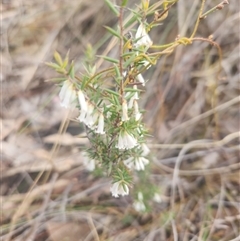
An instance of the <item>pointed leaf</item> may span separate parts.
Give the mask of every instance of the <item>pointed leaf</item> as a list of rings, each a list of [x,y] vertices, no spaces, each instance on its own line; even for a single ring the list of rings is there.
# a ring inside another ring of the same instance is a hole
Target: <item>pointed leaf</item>
[[[104,26],[111,34],[119,38],[121,38],[121,35],[116,31],[110,27],[106,26]]]
[[[124,64],[124,69],[126,69],[133,61],[134,63],[134,61],[136,57],[134,51],[132,55]]]
[[[116,74],[117,78],[121,77],[120,71],[118,67],[116,66],[118,65],[114,65],[114,67]]]
[[[63,62],[61,57],[59,53],[56,51],[55,50],[54,57],[56,62],[61,66],[62,66]]]
[[[65,68],[66,68],[67,64],[68,66],[69,56],[69,50],[63,62],[62,67]]]
[[[110,0],[104,0],[108,6],[112,11],[112,12],[118,16],[119,16],[119,12]]]
[[[60,67],[58,64],[50,62],[45,62],[46,65],[52,68],[57,69]]]
[[[75,62],[72,62],[68,72],[68,76],[69,74],[72,79],[75,77],[74,63]]]
[[[109,89],[104,89],[105,91],[113,95],[114,96],[115,96],[119,97],[119,93]]]
[[[105,56],[100,56],[102,55],[98,56],[100,55],[96,56],[104,59],[104,60],[117,64],[119,63],[119,60]]]
[[[58,78],[53,78],[46,80],[44,81],[46,82],[50,82],[48,81],[55,82],[61,82],[66,80],[66,77],[60,77]]]
[[[127,5],[128,1],[129,0],[122,0],[122,2],[121,6],[123,6],[123,7]]]

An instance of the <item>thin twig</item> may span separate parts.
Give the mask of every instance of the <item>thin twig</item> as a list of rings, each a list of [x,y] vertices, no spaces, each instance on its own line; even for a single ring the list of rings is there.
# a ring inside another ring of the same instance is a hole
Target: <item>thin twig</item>
[[[123,56],[122,58],[123,52],[123,8],[122,6],[120,7],[119,18],[120,35],[119,52],[119,66],[121,78],[120,83],[120,93],[122,100],[123,103],[124,84],[123,75]]]
[[[192,33],[190,38],[193,38],[195,35],[199,25],[201,18],[203,10],[206,0],[202,0],[202,1],[198,17],[196,23],[194,27],[193,33]]]

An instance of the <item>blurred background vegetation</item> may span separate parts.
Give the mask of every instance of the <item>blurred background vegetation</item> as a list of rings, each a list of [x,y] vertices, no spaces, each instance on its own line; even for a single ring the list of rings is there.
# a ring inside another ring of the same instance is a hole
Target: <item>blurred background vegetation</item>
[[[142,95],[141,105],[145,110],[144,119],[152,137],[149,141],[152,152],[152,162],[148,183],[156,185],[161,196],[161,203],[152,203],[150,212],[141,214],[135,211],[132,206],[133,200],[131,196],[117,199],[111,197],[109,192],[110,182],[108,178],[99,176],[87,172],[82,164],[81,148],[88,143],[84,138],[75,138],[83,132],[78,123],[68,120],[76,118],[76,113],[69,113],[60,107],[57,94],[59,90],[49,79],[58,75],[43,63],[52,61],[55,49],[63,56],[70,50],[70,59],[74,59],[78,73],[84,70],[82,64],[86,60],[85,52],[90,44],[96,54],[118,57],[118,49],[116,44],[103,26],[115,27],[119,21],[103,1],[31,0],[20,1],[14,0],[3,0],[2,4],[1,57],[1,121],[2,128],[1,139],[2,152],[1,177],[1,240],[47,240],[51,241],[76,240],[144,240],[148,241],[195,240],[220,241],[239,240],[239,180],[239,96],[240,48],[239,43],[240,5],[238,0],[232,0],[221,10],[216,11],[200,22],[196,37],[211,38],[221,46],[222,58],[220,58],[216,47],[204,42],[195,42],[189,46],[179,46],[174,53],[160,59],[157,64],[143,74],[148,81]],[[197,18],[201,0],[180,0],[171,9],[168,16],[161,25],[149,32],[154,44],[165,44],[173,41],[178,37],[190,36]],[[221,0],[206,1],[204,12],[219,4]],[[101,69],[107,64],[97,57],[97,64]],[[173,196],[172,184],[173,180],[177,181],[177,189]],[[129,7],[135,8],[139,1],[129,1]]]

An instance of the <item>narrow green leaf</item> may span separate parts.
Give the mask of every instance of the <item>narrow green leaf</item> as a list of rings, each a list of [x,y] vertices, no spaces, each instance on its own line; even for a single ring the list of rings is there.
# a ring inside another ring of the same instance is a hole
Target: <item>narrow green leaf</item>
[[[61,77],[57,78],[52,78],[45,81],[46,82],[50,82],[48,81],[55,82],[61,82],[66,80],[66,77]]]
[[[58,65],[62,66],[63,63],[62,59],[60,55],[57,51],[55,51],[54,56],[55,61],[59,64]]]
[[[60,67],[58,64],[50,62],[45,62],[46,65],[52,68],[57,69]]]
[[[118,97],[114,95],[113,94],[113,98],[116,105],[120,105],[119,100],[119,95]]]
[[[126,69],[129,65],[130,64],[133,62],[136,57],[134,53],[124,64],[124,69]]]
[[[56,69],[56,73],[57,72],[61,74],[65,74],[65,70],[61,68],[57,68],[59,69]]]
[[[83,77],[82,75],[82,83],[81,88],[84,89],[88,83],[89,77],[84,75]]]
[[[109,32],[120,39],[121,37],[121,35],[116,31],[110,27],[106,26],[104,26]]]
[[[63,62],[62,67],[65,68],[67,67],[69,59],[69,52],[68,52]]]
[[[118,67],[116,66],[118,65],[114,65],[114,67],[116,74],[117,78],[121,77],[120,71]]]
[[[119,12],[110,0],[104,0],[108,6],[112,11],[112,12],[118,16],[119,16]]]
[[[139,89],[128,88],[125,88],[125,92],[130,92],[134,93],[138,92],[139,93],[143,91]]]
[[[129,0],[122,0],[122,5],[120,6],[124,6],[123,7],[127,5],[128,1]]]
[[[113,95],[114,96],[115,96],[119,97],[119,93],[109,89],[105,89],[103,90]]]
[[[125,58],[126,57],[131,57],[131,56],[136,54],[133,52],[127,52],[125,53],[121,56]]]
[[[119,63],[119,60],[105,56],[98,55],[96,56],[104,59],[104,60],[117,64]]]
[[[68,76],[69,74],[71,78],[74,79],[75,75],[74,62],[72,62],[69,69],[68,74]]]

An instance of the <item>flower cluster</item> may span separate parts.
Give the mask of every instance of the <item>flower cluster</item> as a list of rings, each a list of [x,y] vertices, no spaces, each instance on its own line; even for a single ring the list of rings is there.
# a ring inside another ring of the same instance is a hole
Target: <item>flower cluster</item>
[[[81,89],[76,92],[76,91],[73,84],[70,80],[65,80],[59,94],[59,97],[61,102],[61,106],[65,107],[66,108],[72,108],[76,107],[75,101],[77,97],[79,99],[78,100],[80,108],[80,114],[78,118],[76,119],[83,123],[98,134],[105,134],[104,127],[104,117],[103,113],[96,108],[94,108],[94,104],[89,101],[86,101],[85,95]]]
[[[86,111],[85,109],[81,109],[81,111],[80,115],[77,119],[81,122],[82,122],[91,129],[95,131],[95,133],[101,134],[105,134],[104,127],[104,117],[103,113],[99,111],[94,109],[94,105],[90,102],[87,102],[86,107]]]
[[[108,74],[112,75],[111,69],[109,72],[96,73],[96,66],[85,66],[86,73],[80,78],[75,75],[73,65],[68,65],[67,58],[63,61],[58,53],[55,54],[55,58],[58,65],[57,71],[61,70],[60,73],[67,73],[68,77],[63,81],[59,95],[62,107],[69,108],[75,108],[79,109],[79,114],[76,119],[87,127],[86,130],[90,143],[88,149],[83,155],[83,164],[87,170],[92,171],[98,166],[106,167],[113,173],[117,175],[112,175],[114,182],[110,190],[114,197],[124,196],[129,194],[129,189],[132,179],[129,169],[133,169],[139,171],[144,170],[149,161],[147,157],[149,150],[145,144],[145,135],[146,131],[141,121],[142,114],[138,104],[140,91],[137,86],[140,84],[144,86],[146,82],[141,73],[145,67],[145,69],[151,66],[149,58],[142,58],[142,54],[145,54],[152,44],[152,42],[147,32],[147,23],[140,23],[135,36],[132,42],[133,49],[131,51],[133,62],[125,65],[124,70],[122,68],[122,76],[116,77],[116,92],[104,86],[104,79],[108,78]],[[122,84],[127,79],[135,82],[131,85],[128,85],[128,81],[123,85],[118,82],[121,77]],[[120,72],[120,66],[115,64],[116,74]],[[138,209],[143,209],[143,204],[138,204]],[[124,57],[123,64],[128,59]],[[141,202],[141,194],[139,194],[139,199]],[[133,58],[139,58],[138,62]],[[56,64],[52,64],[53,67],[56,68]]]
[[[134,169],[138,171],[144,170],[146,165],[149,164],[149,160],[145,157],[149,154],[150,151],[146,144],[145,143],[138,147],[138,149],[141,149],[140,155],[136,156],[132,156],[122,162],[130,169]]]
[[[138,171],[146,169],[145,168],[145,164],[146,166],[149,162],[149,160],[144,157],[131,157],[126,160],[124,160],[124,164],[130,169],[134,169],[133,168],[137,170]]]
[[[159,1],[159,3],[154,3],[149,9],[149,0],[141,0],[142,4],[138,12],[126,6],[129,1],[123,0],[118,8],[110,1],[105,1],[111,10],[118,16],[119,22],[119,26],[118,31],[107,26],[106,28],[113,37],[119,40],[119,49],[111,51],[111,56],[98,56],[89,44],[87,47],[81,74],[76,74],[75,69],[74,62],[69,62],[68,53],[64,59],[56,52],[54,56],[56,63],[46,63],[63,76],[54,80],[62,86],[59,95],[61,106],[71,109],[76,108],[79,110],[79,116],[75,119],[85,127],[85,135],[89,140],[86,152],[83,156],[83,164],[87,170],[92,171],[98,166],[100,173],[105,173],[112,177],[113,183],[110,189],[112,196],[116,197],[128,195],[132,185],[133,175],[140,177],[133,180],[142,180],[139,190],[149,186],[148,182],[144,183],[147,178],[147,166],[149,163],[149,156],[150,151],[146,144],[147,131],[142,121],[142,112],[139,102],[141,90],[149,82],[144,77],[144,72],[150,68],[161,56],[171,53],[179,44],[190,44],[193,42],[195,31],[190,38],[184,37],[178,38],[172,43],[161,45],[154,45],[148,32],[159,24],[168,15],[168,11],[177,0],[171,1]],[[155,202],[161,202],[161,196],[150,191],[143,198],[143,192],[138,192],[136,200],[133,205],[137,211],[146,211],[147,199],[151,196]],[[133,24],[128,21],[124,21],[124,15],[129,10],[139,26],[135,30],[135,37],[130,30],[127,34],[125,28]],[[148,23],[146,17],[150,15],[154,15],[151,22]],[[102,59],[95,65],[96,57]],[[107,64],[101,65],[102,61],[107,61]],[[149,54],[151,48],[155,50]],[[194,29],[197,29],[198,21]],[[157,11],[162,8],[162,12]],[[108,45],[114,47],[117,45]],[[116,58],[114,53],[117,53]]]

